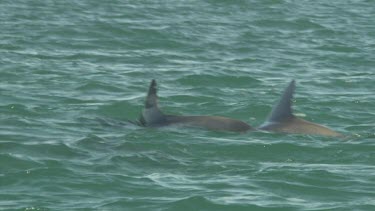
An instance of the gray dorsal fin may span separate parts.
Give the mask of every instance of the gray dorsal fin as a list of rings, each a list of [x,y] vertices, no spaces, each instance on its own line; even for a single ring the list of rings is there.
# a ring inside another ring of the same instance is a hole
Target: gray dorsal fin
[[[292,80],[289,84],[287,88],[285,90],[279,101],[273,108],[267,119],[268,122],[281,122],[289,119],[295,117],[292,113],[292,102],[293,96],[295,89],[295,80]]]
[[[162,113],[158,107],[158,102],[157,104],[158,99],[157,92],[157,85],[155,80],[153,79],[150,84],[147,96],[145,101],[145,105],[140,118],[139,119],[139,124],[145,126],[155,125],[162,124],[165,120],[165,115]]]
[[[150,84],[148,92],[145,103],[145,108],[158,107],[157,100],[157,85],[155,79],[152,79],[151,83]]]

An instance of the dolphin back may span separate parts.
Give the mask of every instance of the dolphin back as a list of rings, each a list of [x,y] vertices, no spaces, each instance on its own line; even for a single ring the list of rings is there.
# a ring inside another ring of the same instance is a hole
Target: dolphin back
[[[142,126],[151,127],[157,127],[171,125],[184,125],[188,126],[204,128],[212,130],[230,131],[237,132],[243,132],[254,129],[246,123],[242,121],[225,117],[215,116],[186,116],[170,115],[166,115],[160,110],[158,106],[157,85],[155,80],[152,80],[150,84],[145,103],[142,113],[137,123]]]
[[[263,130],[278,132],[287,133],[295,133],[316,135],[335,136],[342,136],[341,134],[330,129],[324,126],[314,123],[298,118],[293,115],[292,104],[293,97],[295,89],[295,80],[292,80],[287,87],[276,105],[274,106],[267,119],[258,129]]]
[[[254,130],[250,125],[242,121],[225,117],[219,116],[184,116],[168,115],[167,118],[167,122],[170,124],[178,124],[190,126],[194,127],[205,128],[210,130],[221,131],[244,132]]]

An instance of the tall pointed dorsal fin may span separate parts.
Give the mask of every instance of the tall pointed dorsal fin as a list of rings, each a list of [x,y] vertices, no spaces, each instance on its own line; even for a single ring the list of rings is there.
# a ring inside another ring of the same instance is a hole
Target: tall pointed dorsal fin
[[[146,126],[149,125],[156,125],[161,124],[164,120],[165,122],[165,117],[158,107],[158,102],[157,104],[158,99],[157,92],[157,85],[155,80],[153,79],[150,84],[147,96],[145,101],[145,105],[141,115],[138,121],[139,121],[140,125]]]
[[[157,94],[157,85],[155,79],[152,79],[151,83],[150,84],[147,96],[145,103],[145,108],[158,107],[157,100],[158,99]]]
[[[293,96],[295,89],[295,80],[292,80],[289,84],[287,88],[285,90],[283,94],[278,102],[273,108],[267,119],[268,122],[281,122],[285,120],[287,120],[294,117],[292,113],[292,102]]]

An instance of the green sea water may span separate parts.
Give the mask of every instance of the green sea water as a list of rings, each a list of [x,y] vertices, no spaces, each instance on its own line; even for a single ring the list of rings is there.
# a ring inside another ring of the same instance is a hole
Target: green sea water
[[[73,0],[69,1],[40,0],[0,0],[0,210],[185,210],[240,211],[255,210],[375,210],[375,2],[370,0],[250,0],[126,1]],[[160,108],[170,114],[217,115],[240,119],[254,126],[261,124],[287,84],[294,78],[297,82],[294,111],[305,119],[325,125],[348,136],[344,139],[305,135],[292,135],[257,132],[242,134],[208,131],[189,128],[144,128],[122,123],[127,119],[136,119],[141,111],[149,82],[154,78],[159,83]]]

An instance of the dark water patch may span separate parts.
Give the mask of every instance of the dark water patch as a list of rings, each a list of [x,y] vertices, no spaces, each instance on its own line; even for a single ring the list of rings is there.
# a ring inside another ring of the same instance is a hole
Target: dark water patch
[[[192,196],[173,202],[169,203],[168,208],[164,210],[189,210],[196,209],[203,210],[207,209],[222,210],[229,210],[227,209],[234,210],[267,210],[283,210],[282,208],[278,207],[279,208],[265,207],[254,205],[248,204],[250,205],[239,204],[235,205],[225,205],[225,203],[219,203],[212,201],[214,200],[207,199],[210,197],[208,197],[197,195],[193,196]]]
[[[107,139],[94,135],[93,136],[92,134],[85,137],[74,142],[75,143],[71,146],[77,147],[83,150],[92,150],[98,152],[108,153],[112,151],[112,147]]]
[[[183,158],[178,157],[178,155],[174,156],[167,152],[160,152],[156,151],[144,150],[145,151],[137,152],[138,153],[126,151],[122,152],[115,156],[111,156],[110,161],[113,165],[118,165],[120,166],[127,165],[129,169],[132,169],[133,173],[139,172],[150,173],[148,172],[158,171],[165,168],[165,171],[169,171],[169,169],[179,169],[187,166],[187,165]]]
[[[29,107],[31,106],[20,104],[7,104],[9,105],[4,105],[0,107],[0,111],[1,110],[3,114],[13,115],[22,116],[37,116],[37,113],[33,112],[33,110]]]
[[[21,157],[28,158],[44,164],[44,158],[60,160],[71,160],[85,158],[86,154],[82,151],[78,151],[64,144],[50,143],[25,143],[19,144],[21,143],[4,142],[0,142],[0,144],[6,146],[2,152],[6,153],[18,155]]]
[[[227,75],[219,76],[216,74],[202,74],[198,75],[192,75],[179,80],[181,83],[196,87],[205,86],[205,88],[214,86],[221,87],[225,87],[232,86],[234,83],[237,86],[249,88],[249,87],[259,85],[259,81],[258,80],[248,76],[246,77],[241,76],[243,77],[238,76],[238,74],[234,75]]]
[[[98,81],[90,81],[76,88],[78,91],[85,92],[96,92],[94,93],[100,92],[98,93],[102,92],[108,94],[115,92],[124,92],[124,90],[116,86],[111,85],[109,84],[105,84]]]
[[[28,171],[36,167],[41,167],[42,165],[43,164],[26,155],[21,154],[17,153],[8,153],[6,154],[1,154],[1,165],[3,168],[3,172],[1,173],[3,177],[7,177],[12,174],[16,173],[27,174]]]
[[[358,48],[354,46],[348,46],[347,44],[339,43],[332,43],[332,42],[329,44],[320,46],[316,48],[318,50],[331,52],[338,53],[348,54],[349,53],[358,53],[362,51]]]
[[[137,119],[141,113],[141,111],[143,108],[143,102],[137,102],[139,101],[138,96],[134,96],[136,97],[137,105],[135,106],[130,104],[130,102],[119,101],[110,103],[108,103],[105,105],[100,106],[96,111],[98,115],[101,115],[120,120],[127,120],[125,119],[133,120]]]

